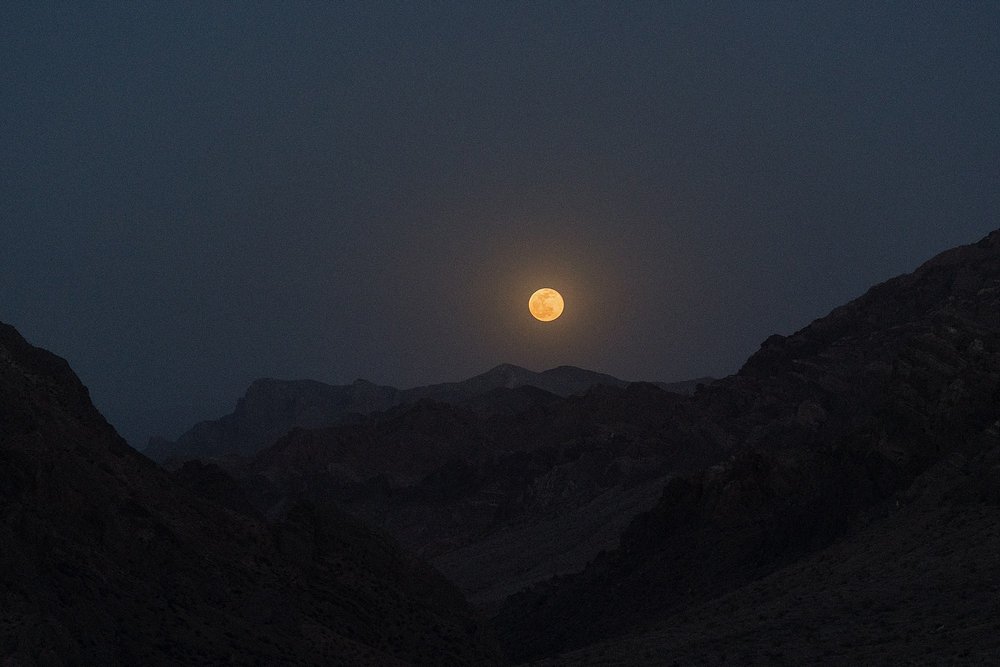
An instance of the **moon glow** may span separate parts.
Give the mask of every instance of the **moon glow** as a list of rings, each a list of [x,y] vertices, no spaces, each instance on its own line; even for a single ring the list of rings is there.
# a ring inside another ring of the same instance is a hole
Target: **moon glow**
[[[533,293],[529,300],[528,307],[533,317],[540,321],[547,322],[557,319],[562,313],[564,309],[564,302],[563,298],[559,292],[551,288],[541,288]]]

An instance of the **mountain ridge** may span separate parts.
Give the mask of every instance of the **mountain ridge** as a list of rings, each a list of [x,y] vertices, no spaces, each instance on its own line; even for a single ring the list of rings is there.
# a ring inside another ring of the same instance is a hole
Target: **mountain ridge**
[[[687,398],[647,383],[631,383],[624,386],[596,385],[583,394],[563,398],[528,385],[510,389],[500,387],[459,404],[424,399],[319,429],[295,429],[232,471],[251,489],[268,491],[259,501],[264,509],[295,495],[335,504],[390,534],[409,549],[429,559],[478,604],[491,607],[520,586],[559,573],[573,572],[601,550],[616,546],[620,531],[637,512],[652,507],[666,478],[680,470],[695,470],[722,454],[699,433],[688,429]]]
[[[250,456],[294,428],[316,428],[330,425],[352,414],[368,414],[425,398],[452,403],[460,403],[495,389],[533,386],[559,396],[567,396],[581,393],[598,384],[622,387],[630,383],[606,374],[566,365],[538,372],[504,362],[484,372],[461,381],[440,383],[404,389],[375,384],[360,378],[348,385],[331,385],[315,380],[282,380],[263,377],[252,382],[232,413],[216,419],[199,422],[173,442],[160,437],[152,437],[143,452],[158,462],[175,465],[187,459]],[[712,382],[710,377],[673,383],[655,383],[663,390],[686,394],[693,392],[697,385]]]

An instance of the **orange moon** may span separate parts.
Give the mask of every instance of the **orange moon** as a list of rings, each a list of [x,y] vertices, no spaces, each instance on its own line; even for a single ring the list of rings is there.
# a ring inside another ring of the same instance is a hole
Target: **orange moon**
[[[547,322],[557,319],[562,313],[564,309],[564,302],[563,298],[559,292],[551,288],[541,288],[534,292],[529,299],[528,308],[533,317],[540,321]]]

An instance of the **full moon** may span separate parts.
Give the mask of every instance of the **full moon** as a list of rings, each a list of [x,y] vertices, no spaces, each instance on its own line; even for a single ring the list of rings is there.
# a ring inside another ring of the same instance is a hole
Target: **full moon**
[[[547,322],[557,319],[562,313],[564,309],[564,300],[560,293],[554,289],[550,288],[541,288],[534,292],[529,299],[528,307],[533,317],[540,321]]]

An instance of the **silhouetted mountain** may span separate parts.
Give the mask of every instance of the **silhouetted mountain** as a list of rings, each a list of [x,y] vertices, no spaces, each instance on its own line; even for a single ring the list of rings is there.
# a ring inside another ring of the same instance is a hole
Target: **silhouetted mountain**
[[[0,656],[4,665],[99,664],[397,664],[439,662],[474,664],[497,662],[494,647],[458,592],[433,570],[328,505],[289,502],[270,524],[259,520],[242,490],[217,469],[190,465],[171,476],[125,444],[91,404],[88,393],[63,359],[27,344],[13,328],[0,323]]]
[[[424,399],[458,404],[497,389],[532,386],[562,397],[583,393],[599,384],[622,387],[629,383],[607,375],[570,366],[563,366],[538,373],[511,364],[502,364],[482,374],[460,382],[444,383],[402,390],[358,380],[350,385],[334,386],[311,380],[289,381],[263,379],[255,381],[239,401],[234,412],[219,419],[199,423],[174,442],[154,436],[144,452],[156,461],[176,465],[188,459],[221,459],[250,456],[294,428],[314,428],[331,425],[352,414],[364,415]],[[691,394],[697,384],[711,379],[704,379],[657,385],[668,391]]]
[[[567,662],[672,655],[683,662],[702,650],[715,650],[709,638],[718,633],[729,661],[750,662],[737,651],[774,642],[761,659],[795,662],[807,657],[855,664],[903,654],[929,660],[920,650],[938,650],[931,659],[996,658],[998,615],[990,612],[973,626],[955,627],[953,618],[972,624],[976,601],[961,598],[946,578],[971,559],[957,554],[967,548],[985,556],[1000,548],[1000,535],[988,527],[998,516],[995,478],[1000,418],[1000,231],[979,242],[943,253],[911,274],[888,281],[791,336],[769,338],[737,374],[698,391],[689,407],[730,457],[720,464],[668,482],[656,507],[638,517],[622,535],[621,547],[597,558],[580,574],[545,583],[510,599],[499,618],[509,654],[517,659],[545,656],[646,628],[646,635],[600,645],[603,655],[581,650],[556,662]],[[960,572],[964,587],[995,590],[994,566]],[[849,601],[829,587],[854,575],[867,582],[868,596]],[[908,625],[869,627],[853,635],[851,628],[866,607],[886,621]],[[910,569],[899,566],[900,544],[911,544]],[[942,544],[921,545],[921,527]],[[928,483],[943,469],[950,481]],[[778,591],[771,597],[760,582],[770,582]],[[787,654],[779,652],[783,641],[794,643]],[[983,476],[976,461],[993,471]]]

